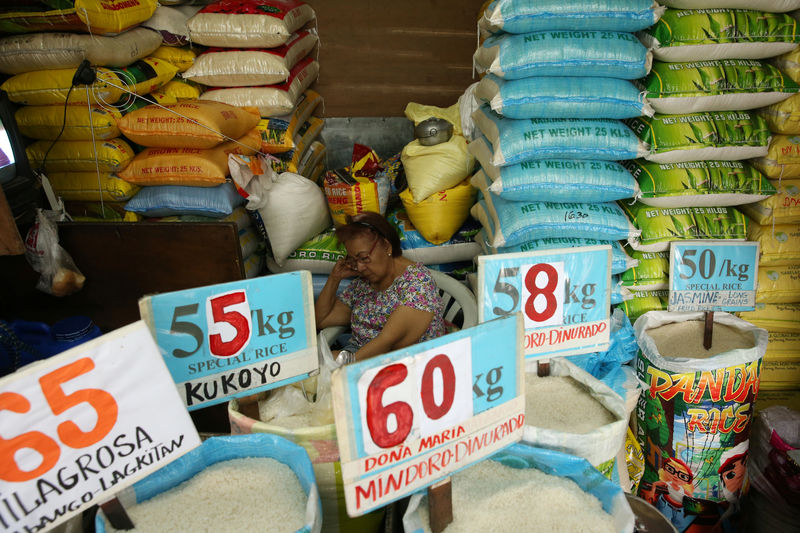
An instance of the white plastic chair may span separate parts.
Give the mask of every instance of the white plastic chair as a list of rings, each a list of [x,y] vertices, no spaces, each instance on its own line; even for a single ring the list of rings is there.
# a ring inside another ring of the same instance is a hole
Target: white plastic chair
[[[442,272],[430,269],[431,274],[438,287],[443,307],[443,317],[446,325],[451,325],[461,329],[468,328],[477,325],[477,306],[476,299],[471,290],[457,280]],[[320,333],[330,347],[335,339],[349,330],[349,326],[331,326],[323,329]]]

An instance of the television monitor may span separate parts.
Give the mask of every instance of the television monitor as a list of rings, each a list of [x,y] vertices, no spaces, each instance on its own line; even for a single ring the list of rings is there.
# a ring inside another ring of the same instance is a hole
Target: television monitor
[[[32,177],[22,137],[18,130],[14,116],[15,107],[4,91],[0,91],[0,184],[6,184],[18,176]]]

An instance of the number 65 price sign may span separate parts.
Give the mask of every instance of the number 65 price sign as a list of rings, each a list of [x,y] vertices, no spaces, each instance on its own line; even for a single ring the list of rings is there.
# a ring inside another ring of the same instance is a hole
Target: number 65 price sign
[[[480,323],[521,311],[524,317],[524,333],[523,347],[525,355],[534,357],[565,356],[604,350],[608,348],[610,336],[610,303],[611,247],[605,245],[518,253],[478,256],[478,314]]]
[[[483,459],[492,453],[521,439],[524,425],[524,357],[521,349],[522,319],[517,314],[337,369],[332,375],[332,394],[347,511],[350,516],[358,516],[436,483],[454,472]]]

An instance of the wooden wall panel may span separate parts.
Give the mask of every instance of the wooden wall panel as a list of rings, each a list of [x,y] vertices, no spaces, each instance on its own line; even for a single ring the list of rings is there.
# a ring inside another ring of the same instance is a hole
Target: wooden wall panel
[[[375,0],[352,0],[342,1],[308,0],[315,10],[321,44],[319,52],[320,76],[315,88],[324,97],[326,117],[402,116],[407,102],[413,102],[444,107],[451,106],[472,82],[472,56],[476,47],[476,21],[482,0],[419,0],[397,1]]]

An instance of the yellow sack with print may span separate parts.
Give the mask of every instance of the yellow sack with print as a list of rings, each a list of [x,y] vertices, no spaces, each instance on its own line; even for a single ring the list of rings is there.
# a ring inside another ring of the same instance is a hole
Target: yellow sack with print
[[[183,72],[189,69],[192,65],[196,57],[196,53],[187,47],[179,48],[162,45],[150,54],[151,56],[168,62],[176,67],[178,72]]]
[[[800,136],[779,134],[774,134],[771,138],[767,155],[765,156],[752,159],[750,161],[754,167],[769,178],[776,179],[787,179],[800,178]]]
[[[441,244],[449,240],[461,227],[469,215],[470,209],[475,203],[477,191],[470,183],[469,179],[465,179],[454,187],[436,192],[429,196],[421,202],[415,202],[409,189],[403,190],[400,194],[400,198],[410,220],[419,233],[429,242],[435,245]]]
[[[187,80],[177,79],[172,79],[162,87],[150,93],[151,96],[156,98],[159,103],[163,101],[168,101],[172,103],[190,100],[196,100],[200,97],[201,90],[198,85]]]
[[[738,316],[756,326],[767,330],[772,333],[800,333],[800,303],[774,304],[776,303],[756,303],[754,311],[739,312]]]
[[[144,186],[167,185],[176,185],[206,187],[216,186],[224,183],[229,172],[227,154],[218,148],[208,149],[184,148],[148,148],[137,154],[128,166],[119,172],[119,176],[130,183]]]
[[[771,303],[775,304],[786,303],[795,303],[800,302],[800,264],[795,264],[778,267],[759,267],[758,276],[758,282],[756,294],[756,303]]]
[[[275,154],[287,152],[296,148],[295,137],[298,130],[311,116],[322,101],[322,97],[315,91],[307,90],[301,97],[290,116],[272,117],[262,119],[257,126],[262,135],[262,152]]]
[[[792,265],[800,262],[800,226],[787,224],[781,225],[765,225],[747,224],[747,240],[758,242],[760,250],[759,267]]]
[[[300,162],[306,154],[310,148],[312,143],[319,137],[324,126],[324,120],[317,117],[310,117],[303,125],[296,135],[294,142],[295,146],[291,151],[279,154],[276,156],[278,160],[272,162],[273,170],[278,173],[286,172],[299,173]]]
[[[786,134],[796,134],[800,133],[800,94],[796,94],[782,101],[757,110],[757,111],[766,121],[770,130],[775,133]]]
[[[760,377],[761,381],[780,382],[787,384],[793,384],[800,383],[800,334],[784,333],[770,333],[767,348],[763,358],[762,368]]]
[[[754,203],[742,205],[739,209],[760,225],[775,224],[795,224],[800,223],[800,180],[782,179],[784,180],[771,180],[778,193],[766,199]]]
[[[44,105],[42,106],[22,106],[14,113],[15,120],[22,134],[33,139],[48,140],[55,140],[63,126],[63,131],[60,136],[60,140],[92,140],[92,135],[97,140],[119,137],[120,132],[117,126],[117,121],[122,115],[117,109],[107,109],[95,106],[90,109],[85,106],[66,106],[66,111],[63,105]]]
[[[800,49],[796,48],[794,50],[772,58],[770,62],[797,83],[800,83]],[[754,10],[759,8],[750,8]]]
[[[13,76],[0,85],[0,89],[8,93],[9,98],[12,102],[25,105],[49,105],[54,104],[63,105],[69,93],[69,103],[86,105],[87,99],[93,103],[113,104],[119,101],[123,93],[119,76],[110,69],[98,67],[95,82],[89,86],[87,95],[87,86],[77,86],[69,91],[76,68],[57,69],[33,71],[19,74]]]
[[[119,33],[151,18],[158,5],[157,0],[73,0],[70,2],[48,3],[54,5],[65,6],[60,9],[44,9],[37,11],[31,9],[7,10],[0,14],[0,33],[26,33],[43,31],[60,32],[75,32],[107,35]]]
[[[102,201],[117,202],[128,201],[141,188],[110,173],[102,173],[98,176],[96,171],[90,172],[52,172],[47,175],[55,192],[66,201],[87,202],[99,202],[102,196]]]
[[[47,155],[46,165],[44,169],[45,173],[52,172],[93,172],[98,170],[102,173],[108,173],[117,172],[126,167],[135,155],[133,150],[129,144],[120,138],[98,141],[59,141],[54,144],[50,141],[40,140],[29,145],[26,149],[26,153],[33,168],[41,167],[45,153],[53,145]]]

